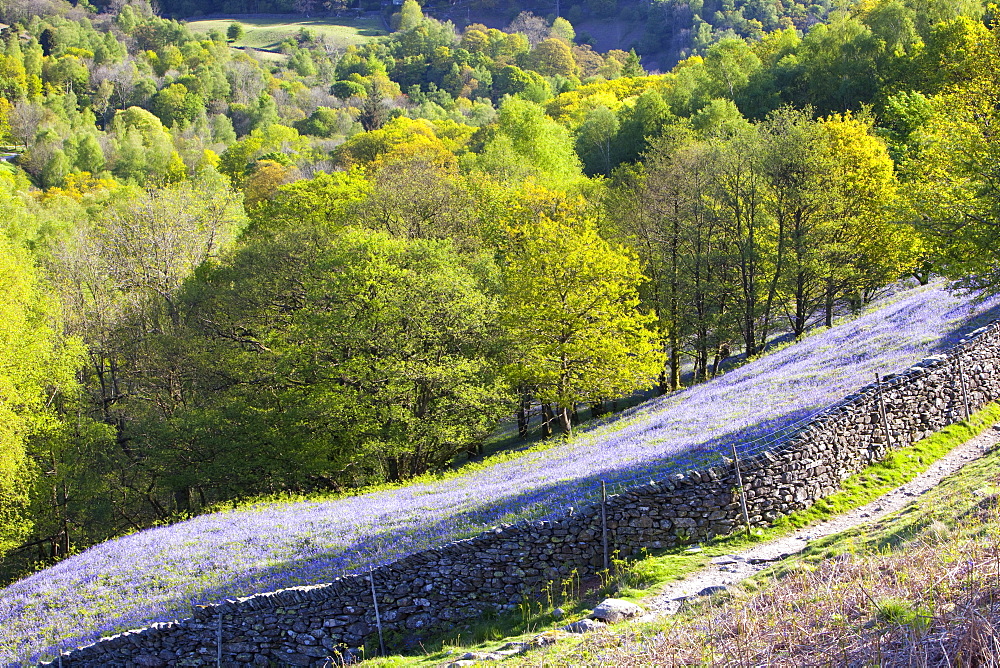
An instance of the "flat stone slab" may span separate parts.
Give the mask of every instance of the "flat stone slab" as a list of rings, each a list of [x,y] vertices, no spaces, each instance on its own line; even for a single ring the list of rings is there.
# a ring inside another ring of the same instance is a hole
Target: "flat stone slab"
[[[745,561],[746,560],[734,555],[723,555],[725,556],[716,557],[711,560],[712,565],[729,565],[737,563],[741,561]]]
[[[561,628],[569,633],[580,634],[584,634],[606,628],[606,624],[602,622],[591,619],[583,619],[571,623]]]
[[[633,603],[619,599],[610,598],[605,600],[597,606],[589,617],[608,624],[612,624],[643,615],[644,609]]]

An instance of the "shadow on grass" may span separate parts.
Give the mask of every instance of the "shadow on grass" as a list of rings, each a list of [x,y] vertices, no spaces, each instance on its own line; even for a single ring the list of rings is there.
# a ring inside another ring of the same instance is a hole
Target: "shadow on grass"
[[[969,333],[1000,318],[1000,302],[995,298],[977,306],[976,312],[965,319],[948,331],[932,349],[935,354],[943,352],[958,344],[961,339],[967,337]],[[990,301],[996,302],[991,305]]]
[[[201,604],[230,597],[298,585],[327,582],[337,575],[348,573],[366,574],[370,565],[377,566],[395,561],[413,553],[432,548],[463,537],[455,532],[455,527],[467,527],[465,535],[474,536],[501,524],[523,519],[557,519],[568,514],[570,508],[579,509],[599,498],[602,480],[613,490],[663,478],[670,473],[700,467],[728,452],[732,442],[754,437],[758,432],[775,430],[799,420],[802,412],[792,412],[786,415],[713,440],[698,449],[636,467],[618,467],[567,481],[554,482],[539,488],[510,494],[505,498],[483,504],[476,508],[441,516],[416,528],[401,527],[358,539],[345,546],[339,553],[321,553],[272,564],[269,568],[230,579],[203,592],[192,604]],[[395,583],[383,583],[389,589],[395,588]],[[742,444],[736,449],[745,451],[747,446]]]

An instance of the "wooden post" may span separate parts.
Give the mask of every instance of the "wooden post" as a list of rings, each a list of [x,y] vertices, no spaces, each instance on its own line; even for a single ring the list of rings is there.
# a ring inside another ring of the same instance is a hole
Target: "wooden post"
[[[751,527],[743,482],[741,473],[738,453],[736,447],[735,442],[731,442],[731,446],[740,498],[742,512],[745,523],[748,538],[751,536]]]
[[[957,356],[959,373],[963,402],[965,418],[967,422],[970,418],[970,408],[964,371],[964,367],[961,355]]]
[[[383,631],[381,623],[374,582],[373,567],[370,565],[370,572],[369,576],[372,594],[377,627],[379,638],[380,651],[382,656],[386,655],[383,636]]]
[[[877,396],[882,423],[886,438],[886,449],[890,448],[892,439],[889,428],[884,398],[882,392],[882,388],[880,375],[876,372],[875,376],[876,382]]]
[[[604,570],[609,572],[609,563],[608,540],[607,530],[606,511],[607,498],[606,483],[602,480],[601,484],[602,496],[601,512],[602,532],[603,560]]]

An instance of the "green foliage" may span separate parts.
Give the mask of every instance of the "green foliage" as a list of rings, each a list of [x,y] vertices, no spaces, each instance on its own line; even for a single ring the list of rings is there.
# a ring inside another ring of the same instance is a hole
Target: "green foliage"
[[[521,96],[536,102],[541,102],[545,99],[538,99],[539,96],[547,98],[548,83],[537,73],[530,70],[525,70],[513,65],[507,65],[499,70],[493,77],[494,96],[498,99],[508,96]]]
[[[81,361],[82,349],[78,341],[64,339],[60,336],[56,304],[45,292],[26,253],[14,245],[5,234],[0,237],[0,288],[5,296],[0,308],[0,393],[0,557],[18,544],[30,533],[35,518],[29,511],[39,464],[30,457],[32,443],[60,430],[60,424],[52,403],[57,396],[71,395],[78,389],[74,374]]]
[[[226,30],[226,36],[228,41],[233,42],[240,40],[244,33],[243,26],[238,22],[231,22]]]
[[[155,94],[150,102],[152,112],[157,115],[164,125],[169,127],[179,122],[190,121],[194,120],[203,109],[204,103],[199,95],[189,92],[186,86],[178,82],[162,89]]]
[[[414,0],[404,0],[398,16],[398,31],[408,31],[414,29],[423,22],[424,16],[419,3]]]
[[[585,170],[588,174],[602,173],[609,176],[613,167],[612,159],[615,143],[620,127],[617,116],[605,106],[599,106],[588,113],[583,123],[577,131],[576,145],[578,154],[584,162]]]
[[[993,72],[977,67],[966,71],[971,79],[929,99],[911,98],[906,101],[913,110],[910,125],[900,125],[906,133],[906,160],[903,165],[905,202],[909,215],[926,240],[930,263],[938,270],[970,287],[984,287],[995,293],[999,284],[996,267],[996,237],[994,221],[1000,211],[1000,200],[992,183],[997,170],[1000,147],[991,129],[997,121],[998,86]],[[994,52],[998,47],[994,35],[974,51]],[[902,104],[894,108],[899,114]]]
[[[677,120],[660,93],[655,89],[650,89],[643,92],[635,101],[634,105],[622,107],[619,113],[620,128],[611,148],[612,160],[612,168],[623,162],[633,162],[639,160],[642,155],[648,151],[654,140],[663,134]]]
[[[112,171],[118,178],[143,183],[148,180],[155,181],[165,177],[173,148],[169,133],[158,118],[151,113],[138,107],[131,107],[115,114],[111,125],[116,155]]]
[[[301,485],[307,479],[326,480],[331,485],[382,479],[396,480],[438,468],[485,436],[507,403],[495,361],[495,304],[485,289],[493,280],[489,263],[459,259],[450,243],[399,239],[349,228],[338,231],[323,224],[286,228],[257,226],[231,261],[207,273],[195,290],[194,306],[212,326],[205,334],[219,366],[210,375],[230,376],[235,381],[207,405],[185,418],[200,424],[215,424],[212,436],[189,445],[208,459],[197,477],[222,486],[233,469],[264,476],[254,488],[260,492],[277,483]],[[246,444],[262,442],[270,443],[248,458]],[[286,465],[264,464],[275,457]]]
[[[553,20],[550,33],[552,37],[560,39],[571,45],[576,37],[575,30],[571,23],[566,19],[562,17],[557,17]]]
[[[510,372],[515,384],[536,387],[540,400],[558,405],[564,430],[570,431],[569,413],[577,402],[622,397],[636,387],[652,381],[663,367],[657,333],[651,328],[656,316],[638,312],[638,288],[645,280],[634,255],[601,239],[590,221],[556,221],[545,215],[518,231],[515,249],[505,270],[504,317],[515,352]]]
[[[482,152],[471,161],[478,169],[491,174],[508,183],[519,183],[530,175],[543,184],[565,184],[580,177],[580,163],[572,147],[568,130],[546,117],[541,107],[529,101],[513,98],[507,100],[501,107],[498,125],[495,134],[486,144]]]
[[[366,90],[364,85],[355,81],[343,80],[335,82],[331,88],[331,92],[339,98],[345,100],[354,97],[362,97],[366,95]]]
[[[337,172],[330,174],[321,174],[312,179],[300,181],[285,186],[257,212],[250,226],[252,230],[262,225],[291,229],[300,224],[307,228],[336,230],[349,224],[352,216],[363,201],[367,198],[370,187],[368,182],[359,170],[347,172]]]
[[[327,138],[339,135],[346,135],[353,124],[350,115],[342,110],[325,107],[318,107],[309,118],[296,122],[294,126],[301,134]],[[337,82],[341,83],[357,85],[352,82]]]
[[[551,38],[542,41],[532,50],[528,57],[528,61],[534,71],[544,76],[554,76],[559,75],[568,76],[576,74],[577,68],[573,55],[566,41],[555,38]]]

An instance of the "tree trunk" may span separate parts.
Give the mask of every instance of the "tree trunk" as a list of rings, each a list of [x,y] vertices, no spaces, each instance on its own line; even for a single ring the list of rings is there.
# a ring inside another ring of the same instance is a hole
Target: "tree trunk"
[[[552,423],[554,422],[554,416],[551,404],[545,403],[542,406],[542,434],[544,438],[552,437],[553,431]]]
[[[694,381],[699,382],[707,380],[708,374],[708,351],[704,340],[699,342],[697,356],[695,364]]]
[[[931,262],[925,260],[913,270],[913,275],[918,281],[921,286],[927,285],[929,282],[933,273],[933,266]]]
[[[527,438],[529,433],[529,422],[530,396],[526,394],[522,394],[521,398],[518,405],[517,414],[518,436],[522,439]]]
[[[832,279],[829,279],[827,285],[825,297],[825,325],[829,328],[833,326],[834,295],[834,291]]]
[[[680,386],[679,353],[678,349],[680,344],[679,309],[679,222],[680,211],[675,207],[670,245],[671,277],[669,303],[670,326],[669,331],[670,359],[670,391],[676,391]]]
[[[675,336],[672,335],[672,339],[670,351],[670,385],[671,391],[677,391],[680,387],[680,375],[678,343]]]
[[[778,291],[779,283],[784,271],[784,263],[786,251],[786,224],[783,216],[779,216],[778,225],[778,241],[775,262],[774,273],[768,289],[760,330],[760,341],[758,349],[762,351],[766,349],[773,307]]]
[[[190,489],[186,487],[184,488],[176,489],[173,491],[175,510],[180,513],[185,513],[190,512],[191,508],[190,499]]]
[[[711,374],[714,378],[718,373],[721,365],[730,355],[730,348],[728,343],[720,343],[716,351],[713,362]]]
[[[806,294],[806,280],[804,272],[801,271],[796,274],[795,285],[795,314],[793,326],[794,335],[797,339],[803,334],[806,324],[807,313]]]
[[[565,434],[572,434],[572,420],[570,408],[559,406],[559,419],[562,430]]]

